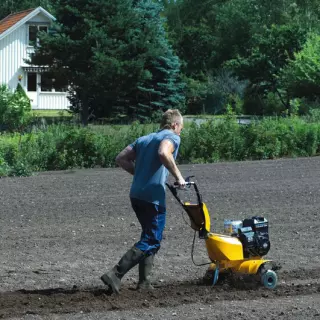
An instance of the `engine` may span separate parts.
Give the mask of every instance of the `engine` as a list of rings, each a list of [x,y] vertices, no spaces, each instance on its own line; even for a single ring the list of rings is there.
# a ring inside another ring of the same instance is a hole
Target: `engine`
[[[251,256],[263,256],[267,254],[270,249],[270,245],[268,229],[268,221],[263,217],[258,217],[256,216],[249,219],[243,220],[242,227],[238,229],[238,239],[242,242],[243,248],[244,257],[247,258]]]

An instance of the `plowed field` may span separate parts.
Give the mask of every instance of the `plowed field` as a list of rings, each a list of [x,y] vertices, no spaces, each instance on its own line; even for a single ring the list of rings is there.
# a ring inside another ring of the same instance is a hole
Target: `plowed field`
[[[171,194],[167,194],[167,223],[161,248],[155,260],[153,280],[156,289],[151,292],[139,292],[135,290],[137,279],[137,268],[132,269],[126,276],[119,296],[109,295],[100,279],[101,274],[108,270],[139,237],[139,225],[130,205],[128,194],[132,177],[119,169],[80,170],[61,172],[48,172],[24,178],[0,178],[0,318],[27,319],[226,319],[320,319],[320,158],[303,158],[267,161],[220,163],[209,165],[184,165],[180,167],[184,175],[194,175],[211,215],[212,230],[223,232],[223,219],[242,219],[256,215],[264,216],[268,219],[271,242],[271,249],[267,256],[278,265],[279,284],[275,290],[265,289],[249,279],[234,278],[212,287],[203,285],[201,280],[208,266],[195,267],[191,259],[191,246],[194,232],[186,225],[187,217]],[[197,238],[195,245],[194,261],[199,264],[208,262],[204,241]]]

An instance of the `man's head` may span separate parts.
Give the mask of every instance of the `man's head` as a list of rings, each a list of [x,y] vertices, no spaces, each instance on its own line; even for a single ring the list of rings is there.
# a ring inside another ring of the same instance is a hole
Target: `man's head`
[[[180,135],[181,132],[183,128],[183,118],[179,110],[175,109],[169,109],[163,114],[160,126],[161,129],[169,129],[173,130],[176,134]]]

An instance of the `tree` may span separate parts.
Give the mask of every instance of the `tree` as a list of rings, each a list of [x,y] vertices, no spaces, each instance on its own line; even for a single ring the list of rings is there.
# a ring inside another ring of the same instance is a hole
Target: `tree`
[[[139,55],[138,48],[134,46],[134,40],[138,38],[141,31],[138,29],[139,21],[138,17],[132,10],[132,2],[128,0],[102,1],[94,0],[89,2],[80,0],[73,1],[69,0],[57,0],[56,5],[56,17],[59,23],[54,34],[42,34],[41,41],[41,47],[37,48],[36,53],[31,63],[42,65],[49,65],[52,72],[62,75],[69,80],[72,106],[73,111],[80,113],[83,124],[86,125],[90,114],[94,111],[95,107],[106,109],[107,115],[111,113],[114,102],[129,88],[142,76],[142,67],[144,63],[144,55]]]
[[[169,34],[175,50],[182,61],[182,70],[187,77],[194,77],[198,79],[205,79],[207,71],[213,68],[216,63],[218,38],[214,30],[216,18],[216,6],[219,1],[213,0],[203,1],[183,0],[173,2],[171,6],[167,7],[166,14],[167,14]]]
[[[41,46],[37,50],[32,62],[41,65],[49,65],[52,72],[62,74],[69,80],[72,108],[76,112],[80,112],[83,123],[86,124],[91,113],[97,117],[108,117],[120,114],[130,115],[131,110],[137,109],[138,103],[145,104],[140,94],[142,88],[156,78],[154,66],[160,57],[168,57],[165,46],[158,46],[160,37],[165,37],[165,34],[161,34],[157,22],[159,12],[155,11],[146,16],[146,11],[142,9],[144,5],[148,6],[149,0],[134,1],[130,0],[101,1],[97,0],[86,1],[82,0],[57,0],[56,15],[59,25],[56,29],[55,34],[41,34]],[[161,101],[170,94],[161,88]],[[168,76],[164,72],[162,76]]]
[[[301,51],[295,53],[288,63],[281,71],[279,77],[284,88],[288,91],[291,98],[298,97],[305,97],[311,100],[314,100],[320,96],[320,35],[316,34],[310,34]]]
[[[156,49],[153,54],[147,61],[146,65],[150,75],[139,84],[135,95],[137,98],[137,104],[134,104],[134,113],[139,117],[149,117],[153,112],[164,111],[170,108],[179,108],[183,112],[185,99],[184,92],[184,86],[180,74],[180,63],[178,58],[174,53],[168,41],[164,27],[164,20],[160,14],[162,9],[160,5],[149,0],[143,0],[137,4],[136,9],[139,13],[145,26],[149,26],[153,31],[152,43],[152,47]]]
[[[260,38],[269,37],[269,31],[274,32],[278,28],[281,33],[281,28],[295,29],[291,26],[297,26],[297,29],[308,31],[319,26],[320,8],[315,0],[293,2],[289,0],[208,0],[200,2],[196,0],[178,0],[169,2],[165,12],[168,19],[169,34],[175,50],[183,63],[183,71],[185,75],[201,79],[206,79],[208,73],[221,68],[225,61],[239,57],[247,57],[252,49],[259,45]]]
[[[254,43],[246,56],[238,56],[234,59],[229,60],[226,64],[230,67],[243,79],[249,79],[252,85],[256,87],[262,94],[270,91],[274,92],[279,88],[276,75],[279,74],[280,69],[287,63],[287,59],[293,57],[295,52],[300,50],[305,40],[306,34],[298,25],[286,25],[280,26],[274,25],[269,28],[266,27],[263,34],[255,35],[252,38],[252,43]]]
[[[177,0],[168,4],[165,12],[168,18],[169,35],[174,47],[182,62],[182,69],[184,74],[188,79],[189,84],[199,81],[205,85],[209,86],[208,79],[211,74],[215,75],[219,69],[227,67],[241,79],[250,80],[252,86],[248,92],[252,95],[258,95],[260,100],[269,92],[275,92],[282,100],[284,105],[288,105],[287,97],[280,90],[277,78],[280,69],[286,65],[288,57],[293,57],[293,53],[300,50],[306,39],[306,34],[311,30],[319,30],[320,7],[317,0],[297,1],[293,2],[289,0],[208,0],[204,1],[190,0]]]

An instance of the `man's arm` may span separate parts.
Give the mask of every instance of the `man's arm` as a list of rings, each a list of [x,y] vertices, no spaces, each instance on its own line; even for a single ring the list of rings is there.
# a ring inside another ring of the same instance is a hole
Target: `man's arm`
[[[163,140],[160,145],[158,151],[159,156],[162,163],[169,171],[174,177],[179,185],[179,186],[183,186],[185,185],[185,181],[181,174],[181,173],[176,164],[173,156],[174,148],[173,142],[170,140]]]
[[[125,149],[120,152],[116,158],[116,163],[123,169],[129,173],[133,175],[134,175],[135,169],[134,162],[136,158],[136,154],[134,150],[131,146],[127,146]]]

